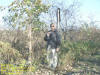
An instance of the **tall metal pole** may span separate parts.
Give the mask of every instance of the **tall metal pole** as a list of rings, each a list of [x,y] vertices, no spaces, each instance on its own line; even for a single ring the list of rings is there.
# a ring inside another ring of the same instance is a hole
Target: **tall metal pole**
[[[60,8],[58,8],[57,11],[57,28],[59,31],[60,25]]]
[[[58,8],[57,11],[57,28],[60,33],[60,8]],[[59,56],[57,56],[57,61],[58,59],[57,63],[57,66],[59,66]]]

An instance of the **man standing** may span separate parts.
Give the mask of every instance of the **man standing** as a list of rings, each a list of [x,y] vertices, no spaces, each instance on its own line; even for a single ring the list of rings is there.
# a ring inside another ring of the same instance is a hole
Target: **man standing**
[[[55,69],[58,63],[57,51],[58,52],[59,51],[59,47],[61,43],[61,39],[59,34],[54,23],[53,23],[50,25],[51,29],[51,30],[47,32],[47,33],[44,38],[44,39],[47,43],[47,58],[48,64],[50,68]]]

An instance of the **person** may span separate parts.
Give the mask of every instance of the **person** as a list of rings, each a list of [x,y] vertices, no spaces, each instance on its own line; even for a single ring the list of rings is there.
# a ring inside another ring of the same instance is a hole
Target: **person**
[[[56,28],[55,24],[53,22],[51,25],[50,23],[51,30],[47,32],[44,38],[44,39],[47,43],[47,58],[48,66],[53,69],[55,69],[57,66],[58,62],[58,58],[57,53],[58,53],[61,42],[61,37],[59,33]]]

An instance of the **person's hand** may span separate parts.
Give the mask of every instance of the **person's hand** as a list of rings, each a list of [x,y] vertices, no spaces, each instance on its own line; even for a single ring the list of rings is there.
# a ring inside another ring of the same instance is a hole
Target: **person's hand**
[[[48,32],[47,35],[49,37],[51,32]]]
[[[59,48],[56,48],[56,52],[60,51],[59,50]]]

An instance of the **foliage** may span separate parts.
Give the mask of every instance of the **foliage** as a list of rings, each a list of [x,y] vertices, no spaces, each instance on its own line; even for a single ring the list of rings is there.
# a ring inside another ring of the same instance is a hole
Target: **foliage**
[[[19,51],[11,47],[12,46],[8,43],[5,43],[1,41],[0,42],[0,63],[10,64],[13,63],[17,64],[20,63],[20,62],[23,58],[21,54],[20,55]]]
[[[93,66],[97,71],[97,67],[95,66],[95,68],[94,66],[94,62],[95,64],[96,65],[99,66],[100,60],[99,62],[100,57],[99,52],[100,54],[100,41],[96,41],[99,40],[100,40],[99,36],[100,34],[98,30],[94,32],[93,28],[92,31],[91,28],[88,28],[87,33],[85,30],[86,34],[86,36],[85,36],[81,38],[82,40],[79,39],[75,41],[71,40],[62,40],[61,50],[60,55],[60,65],[61,63],[60,67],[64,69],[66,69],[66,66],[68,71],[73,69],[72,68],[72,66],[74,70],[75,67],[74,66],[79,64],[81,63],[81,64],[82,65],[78,67],[81,67],[85,64],[86,66],[87,64],[89,68],[90,67],[92,66],[92,68]],[[68,64],[70,68],[69,70],[67,66],[68,66]],[[90,34],[91,35],[87,35],[89,33],[91,33]],[[87,39],[82,39],[85,37]],[[84,34],[84,30],[83,28],[83,32]],[[83,34],[81,33],[81,35],[85,35]],[[77,38],[79,37],[81,36],[77,36]],[[91,31],[91,32],[92,33],[88,32]],[[82,64],[81,62],[82,62],[83,62]]]
[[[41,28],[41,27],[43,24],[43,23],[39,21],[39,16],[41,12],[46,12],[49,7],[50,6],[45,5],[40,1],[42,0],[24,0],[20,1],[14,1],[9,7],[9,15],[6,17],[4,17],[5,23],[6,23],[10,26],[14,27],[15,28],[22,28],[26,29],[28,25],[29,26],[31,23],[32,27],[36,27]]]
[[[28,61],[24,59],[22,55],[22,54],[19,53],[19,51],[11,47],[12,46],[8,43],[0,41],[0,58],[1,72],[3,74],[8,75],[12,74],[13,75],[18,74],[19,75],[25,73],[23,72],[27,72],[31,69],[32,72],[34,72],[36,67],[36,65],[33,61],[33,65],[31,66],[26,62]]]

